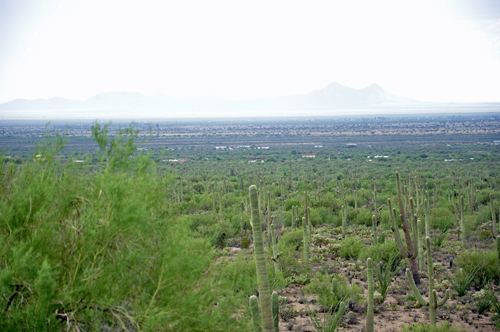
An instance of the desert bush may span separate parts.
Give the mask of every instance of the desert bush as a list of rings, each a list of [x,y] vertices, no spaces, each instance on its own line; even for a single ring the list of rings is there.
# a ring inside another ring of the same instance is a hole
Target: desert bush
[[[403,326],[402,332],[466,332],[466,330],[455,326],[450,325],[448,322],[444,322],[436,326],[429,325],[425,323],[421,323]]]
[[[487,281],[496,281],[500,280],[500,266],[499,261],[498,254],[496,250],[489,251],[479,250],[474,249],[472,250],[467,250],[458,255],[456,262],[466,273],[470,273],[470,272],[475,270],[477,266],[481,266],[476,272],[475,283],[480,283],[484,279]]]
[[[347,237],[340,242],[342,246],[338,252],[339,256],[346,258],[358,258],[364,249],[365,248],[365,244],[363,240],[359,237],[357,236],[349,236]]]
[[[316,273],[316,278],[312,279],[310,283],[303,288],[304,292],[308,294],[314,294],[318,296],[318,302],[323,309],[329,309],[331,306],[336,307],[342,301],[346,302],[350,300],[359,301],[361,297],[362,287],[354,284],[352,285],[345,281],[344,277],[340,275],[333,275],[333,278],[327,274],[318,273]],[[336,279],[332,287],[332,278]]]

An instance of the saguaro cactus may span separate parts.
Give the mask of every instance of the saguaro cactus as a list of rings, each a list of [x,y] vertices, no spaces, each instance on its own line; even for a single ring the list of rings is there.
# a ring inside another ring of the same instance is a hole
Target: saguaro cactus
[[[378,243],[377,230],[377,219],[375,215],[372,215],[372,219],[373,233],[373,240],[374,240],[373,244],[375,247]]]
[[[276,273],[280,271],[280,267],[279,258],[282,254],[281,252],[278,252],[275,235],[274,221],[274,217],[273,215],[272,220],[270,226],[271,234],[271,238],[273,253],[272,259],[274,263],[275,274]]]
[[[460,230],[461,239],[461,243],[463,248],[465,248],[465,242],[466,234],[465,230],[464,211],[464,197],[465,196],[461,195],[459,200],[460,218],[460,224],[461,232]]]
[[[346,235],[347,218],[346,213],[346,209],[344,205],[343,204],[341,208],[342,218],[342,235],[344,239]]]
[[[418,232],[417,236],[418,248],[418,261],[419,269],[424,269],[424,258],[422,240],[422,223],[420,219],[418,219],[417,222],[417,226]]]
[[[295,206],[292,206],[292,220],[291,227],[293,231],[295,228]]]
[[[497,241],[497,250],[499,261],[500,259],[500,235],[499,236],[498,235],[496,239]]]
[[[304,217],[302,218],[303,234],[303,241],[304,249],[303,247],[304,255],[304,261],[307,265],[309,262],[309,239],[306,222],[306,218]]]
[[[427,302],[421,295],[413,279],[409,269],[406,269],[406,274],[408,278],[413,292],[418,302],[423,306],[429,306],[429,318],[431,325],[436,326],[436,309],[441,306],[445,304],[449,296],[449,291],[447,288],[444,298],[439,302],[437,302],[437,294],[434,288],[434,274],[431,253],[430,238],[428,237],[426,238],[427,258],[427,262],[429,282],[429,301]]]
[[[401,256],[404,258],[409,258],[411,272],[416,284],[419,285],[420,283],[420,278],[418,272],[418,268],[417,257],[418,255],[416,243],[415,244],[412,242],[417,241],[416,233],[416,222],[414,229],[414,238],[413,241],[410,232],[407,221],[402,197],[402,190],[400,177],[399,172],[396,172],[397,189],[399,209],[400,217],[407,247],[406,250],[402,243],[399,234],[399,230],[397,226],[397,222],[395,217],[395,213],[393,210],[394,217],[392,220],[393,224],[392,229],[394,233],[398,248],[399,248]],[[389,207],[391,207],[390,199],[389,201],[388,199]]]
[[[373,296],[374,294],[373,271],[373,266],[371,258],[367,258],[367,270],[368,292],[367,309],[366,328],[366,332],[373,332],[374,330],[374,300]]]
[[[265,332],[269,332],[273,330],[273,319],[272,314],[270,290],[265,258],[262,232],[260,218],[257,190],[256,186],[252,185],[249,189],[249,193],[251,205],[252,225],[254,241],[254,251],[256,264],[258,287],[259,291],[261,315],[262,319],[262,327]]]
[[[495,209],[493,203],[493,198],[491,192],[489,195],[490,204],[490,208],[492,217],[492,224],[491,222],[492,230],[492,234],[495,239],[498,235],[496,223],[496,218]]]

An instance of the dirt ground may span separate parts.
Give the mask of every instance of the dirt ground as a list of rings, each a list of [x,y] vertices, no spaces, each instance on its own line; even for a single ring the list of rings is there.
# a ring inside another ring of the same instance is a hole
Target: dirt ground
[[[415,302],[405,299],[406,293],[412,293],[409,283],[404,272],[407,266],[404,266],[394,279],[389,288],[388,296],[383,304],[375,304],[374,325],[376,331],[401,331],[401,326],[416,323],[429,323],[428,311],[427,307],[416,307]],[[280,331],[316,331],[306,310],[306,303],[320,318],[324,315],[317,302],[315,296],[303,293],[303,285],[294,283],[278,291],[279,295],[287,298],[286,313],[282,312],[279,327]],[[443,307],[437,308],[437,316],[438,324],[443,321],[447,321],[468,331],[486,332],[495,330],[491,310],[481,315],[477,312],[470,295],[476,290],[469,290],[468,295],[461,298],[455,295],[450,297]],[[344,331],[365,331],[366,315],[366,299],[358,303],[350,303],[347,308],[340,328]],[[433,263],[441,263],[442,269],[434,278],[445,279],[446,275],[452,276],[453,270],[449,263],[457,254],[445,247],[433,248],[432,253]],[[346,276],[352,266],[352,260],[337,257],[328,259],[319,263],[310,263],[313,275],[325,264],[332,268],[327,272],[341,274]],[[467,240],[467,246],[490,250],[493,249],[493,241],[480,241],[476,238],[472,237]],[[356,272],[351,271],[350,275],[353,282],[363,287],[366,298],[367,290],[367,282],[364,278],[364,273],[360,271]],[[424,298],[428,298],[428,281],[426,267],[425,271],[421,272],[421,281],[420,292]],[[457,235],[450,235],[447,244],[451,246],[460,240]],[[445,293],[444,289],[438,292],[438,300],[442,299]],[[497,294],[499,285],[490,284]],[[315,248],[312,244],[310,248],[311,252]]]

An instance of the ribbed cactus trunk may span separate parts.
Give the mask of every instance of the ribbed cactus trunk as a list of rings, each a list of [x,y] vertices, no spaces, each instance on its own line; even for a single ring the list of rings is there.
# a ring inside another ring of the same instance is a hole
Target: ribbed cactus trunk
[[[377,219],[375,215],[372,215],[372,219],[373,235],[373,244],[375,247],[378,243],[377,230]]]
[[[426,237],[430,237],[430,230],[429,217],[430,211],[429,204],[429,200],[426,200],[425,203],[425,213],[424,217],[425,225],[425,235]]]
[[[304,262],[305,264],[309,264],[309,243],[307,227],[306,222],[306,218],[304,217],[302,218],[303,234],[303,241],[304,249],[303,247],[304,255]]]
[[[273,291],[272,296],[272,306],[273,318],[274,330],[275,332],[279,332],[279,298],[277,292]]]
[[[497,236],[496,241],[497,239],[497,252],[499,260],[500,262],[500,236]]]
[[[262,331],[261,322],[261,318],[259,313],[258,300],[256,296],[252,295],[249,300],[251,313],[252,317],[253,327],[254,332],[260,332]]]
[[[308,232],[309,242],[311,242],[312,226],[312,222],[310,218],[310,209],[311,208],[307,207],[307,211],[308,219],[307,223],[308,227]]]
[[[424,269],[424,255],[423,250],[422,231],[422,223],[420,219],[418,219],[417,222],[417,226],[418,232],[417,236],[418,246],[418,259],[419,269],[422,270]]]
[[[371,258],[367,258],[367,271],[368,293],[367,307],[366,328],[366,332],[374,332],[374,299],[373,297],[374,293],[373,270],[373,266]]]
[[[492,219],[492,225],[491,223],[492,230],[492,234],[495,239],[498,235],[496,221],[495,207],[494,207],[492,194],[490,192],[489,196],[490,204],[490,208]]]
[[[254,249],[256,265],[258,286],[259,292],[262,323],[263,331],[268,332],[273,331],[273,321],[271,303],[271,297],[268,276],[265,258],[262,232],[260,218],[257,189],[255,185],[249,187],[249,193],[251,205],[252,223],[254,242]]]
[[[346,230],[347,220],[346,213],[346,209],[344,205],[343,204],[341,208],[342,218],[342,235],[344,239],[346,236]]]
[[[462,194],[460,197],[459,203],[460,213],[460,219],[461,237],[461,243],[463,248],[465,248],[465,242],[466,234],[465,230],[464,213],[464,198]]]

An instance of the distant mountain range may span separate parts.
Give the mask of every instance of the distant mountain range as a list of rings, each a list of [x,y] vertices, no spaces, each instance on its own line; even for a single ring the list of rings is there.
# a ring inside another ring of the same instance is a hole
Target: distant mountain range
[[[279,116],[304,115],[334,115],[351,114],[351,110],[356,109],[358,114],[380,112],[385,110],[408,109],[413,107],[420,108],[429,104],[394,95],[376,84],[360,89],[349,88],[338,83],[331,83],[321,89],[314,90],[304,94],[296,94],[275,98],[234,101],[211,97],[203,97],[179,100],[168,95],[159,93],[149,96],[134,92],[114,92],[98,94],[84,101],[72,100],[58,97],[47,99],[38,99],[34,100],[18,99],[6,103],[0,104],[0,119],[53,119],[62,118],[71,119],[122,118],[205,117]],[[421,113],[421,109],[413,113]]]
[[[166,94],[156,94],[149,96],[133,92],[114,92],[98,94],[84,101],[72,100],[58,97],[47,99],[28,100],[24,99],[17,99],[0,105],[0,110],[59,110],[64,109],[68,110],[75,109],[108,110],[112,111],[119,110],[163,110],[167,111],[172,110],[187,109],[198,110],[202,109],[213,110],[228,110],[232,109],[245,110],[313,109],[363,107],[365,106],[409,103],[413,101],[394,95],[375,84],[363,89],[355,89],[344,86],[338,83],[332,83],[321,89],[304,94],[296,94],[277,98],[236,101],[225,100],[214,97],[202,97],[183,100],[178,100]]]

